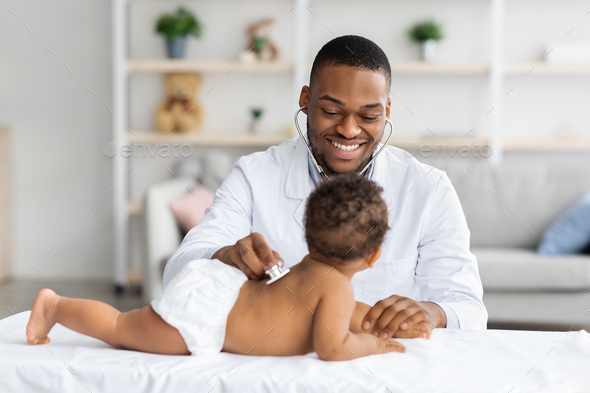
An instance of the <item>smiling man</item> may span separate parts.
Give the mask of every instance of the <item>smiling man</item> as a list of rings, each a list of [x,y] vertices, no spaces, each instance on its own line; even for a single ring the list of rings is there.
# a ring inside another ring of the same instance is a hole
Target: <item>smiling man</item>
[[[362,37],[349,35],[336,38],[324,45],[314,60],[309,85],[302,88],[299,103],[307,117],[307,136],[314,158],[328,177],[351,172],[359,173],[369,164],[364,174],[384,188],[383,197],[388,206],[389,231],[382,246],[382,255],[372,268],[355,274],[352,280],[363,329],[379,337],[422,337],[422,331],[413,327],[426,326],[427,338],[434,327],[486,329],[487,312],[482,301],[483,292],[475,257],[469,250],[470,233],[457,195],[445,172],[421,163],[398,148],[389,145],[371,162],[379,148],[391,109],[390,91],[391,69],[385,53],[373,42]],[[303,141],[296,137],[270,149],[240,158],[217,192],[212,205],[200,223],[187,234],[180,247],[168,263],[164,275],[164,287],[188,261],[201,258],[216,258],[243,271],[251,279],[263,279],[266,268],[278,263],[288,267],[298,263],[308,252],[304,236],[303,213],[307,197],[323,179],[315,166]]]

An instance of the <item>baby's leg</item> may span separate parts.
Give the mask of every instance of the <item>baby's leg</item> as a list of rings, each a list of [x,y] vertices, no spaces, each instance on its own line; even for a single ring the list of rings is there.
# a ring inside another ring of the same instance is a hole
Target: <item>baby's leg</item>
[[[99,339],[114,347],[154,353],[171,354],[190,354],[182,337],[177,329],[168,324],[149,306],[123,313],[105,303],[93,300],[68,298],[59,296],[49,289],[43,289],[36,295],[27,329],[27,343],[32,344],[45,344],[50,341],[47,335],[55,323],[59,323],[76,332]]]

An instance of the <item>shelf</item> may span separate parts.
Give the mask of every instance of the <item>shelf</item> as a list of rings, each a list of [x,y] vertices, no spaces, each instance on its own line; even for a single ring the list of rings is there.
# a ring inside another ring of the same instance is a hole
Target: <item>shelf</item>
[[[560,75],[564,76],[569,75],[590,75],[590,63],[572,63],[524,62],[505,63],[505,71],[506,75],[526,75],[530,76],[539,75]]]
[[[229,72],[236,73],[289,73],[293,71],[293,64],[285,62],[274,62],[251,64],[244,64],[236,61],[214,60],[156,59],[136,59],[127,61],[126,68],[128,72],[146,73],[149,72],[155,73],[164,72],[198,72],[223,73],[228,74]]]
[[[261,134],[257,134],[253,135],[245,133],[239,134],[202,134],[198,133],[192,134],[162,134],[155,131],[136,131],[134,134],[127,133],[127,143],[134,143],[155,144],[170,143],[187,143],[197,146],[224,146],[229,147],[238,146],[270,146],[277,145],[293,137],[286,134],[271,134],[267,135]],[[443,136],[417,136],[413,137],[408,136],[404,137],[394,137],[390,140],[389,145],[405,148],[409,143],[414,143],[418,146],[425,143],[432,144],[448,144],[457,145],[474,143],[479,144],[487,143],[487,140],[482,138],[471,138],[459,136],[456,137],[452,136],[447,137]]]
[[[288,134],[249,134],[245,133],[239,134],[222,133],[214,134],[207,134],[197,133],[183,134],[175,133],[163,134],[156,131],[137,131],[133,134],[127,132],[127,143],[161,144],[174,142],[181,144],[186,143],[197,146],[203,146],[210,147],[214,146],[235,147],[240,147],[244,146],[253,147],[268,146],[277,145],[290,138]]]
[[[444,145],[452,147],[456,146],[458,147],[465,144],[472,148],[472,144],[479,145],[489,143],[488,139],[477,137],[471,138],[460,136],[418,136],[414,137],[393,137],[388,144],[400,148],[405,148],[412,144],[415,148],[419,148],[422,145],[427,144],[434,148],[438,145]]]
[[[186,72],[219,73],[292,73],[294,64],[285,62],[275,62],[251,64],[245,64],[234,61],[214,60],[192,60],[150,59],[142,60],[127,60],[127,71],[138,73]],[[408,61],[390,62],[393,76],[402,75],[488,75],[490,67],[488,63],[456,63]],[[513,62],[505,63],[504,70],[507,75],[590,75],[590,63],[550,63],[542,62]]]
[[[506,138],[503,143],[504,150],[509,151],[563,151],[567,152],[578,151],[590,151],[590,138],[571,137],[571,138],[532,138]]]
[[[453,63],[435,62],[409,61],[407,62],[391,62],[391,70],[393,76],[400,75],[487,75],[489,72],[489,65],[486,63]]]
[[[225,147],[261,147],[277,145],[292,137],[286,134],[272,135],[228,134],[172,134],[166,135],[154,132],[137,132],[133,134],[127,134],[128,143],[160,144],[167,143],[188,143],[192,145],[210,147],[216,146]],[[505,150],[521,151],[590,151],[590,138],[575,137],[569,138],[505,138],[502,145]],[[412,143],[417,147],[423,144],[437,145],[442,144],[459,146],[463,144],[472,145],[472,143],[479,145],[490,143],[488,139],[480,137],[471,138],[460,136],[419,136],[413,137],[408,136],[404,137],[394,137],[390,140],[389,145],[403,148]]]
[[[489,72],[489,64],[478,62],[444,62],[404,61],[394,61],[390,63],[392,74],[392,76],[405,75],[487,75]],[[312,64],[314,63],[310,63],[308,68],[311,72]]]

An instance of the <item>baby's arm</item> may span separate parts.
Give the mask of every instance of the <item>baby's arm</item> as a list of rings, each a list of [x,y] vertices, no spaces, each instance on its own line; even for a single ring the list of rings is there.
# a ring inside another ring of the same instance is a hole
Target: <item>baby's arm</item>
[[[319,358],[323,360],[348,360],[374,354],[396,351],[405,352],[405,347],[393,339],[380,339],[368,333],[361,332],[357,333],[348,332],[355,306],[353,289],[351,285],[336,285],[321,298],[315,312],[313,331],[313,347]]]
[[[45,344],[50,341],[47,335],[55,323],[59,323],[68,328],[82,334],[101,340],[114,347],[152,353],[185,355],[190,354],[184,341],[178,330],[167,323],[149,306],[122,313],[109,305],[95,300],[70,298],[59,296],[49,289],[43,289],[37,295],[34,301],[26,332],[28,344]]]

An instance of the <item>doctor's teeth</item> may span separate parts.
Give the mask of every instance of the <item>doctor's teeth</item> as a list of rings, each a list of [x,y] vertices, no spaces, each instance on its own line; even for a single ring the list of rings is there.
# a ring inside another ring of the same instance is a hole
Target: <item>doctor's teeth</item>
[[[338,143],[334,141],[330,141],[334,146],[341,150],[348,151],[356,150],[360,145],[361,144],[347,145],[343,145]]]

